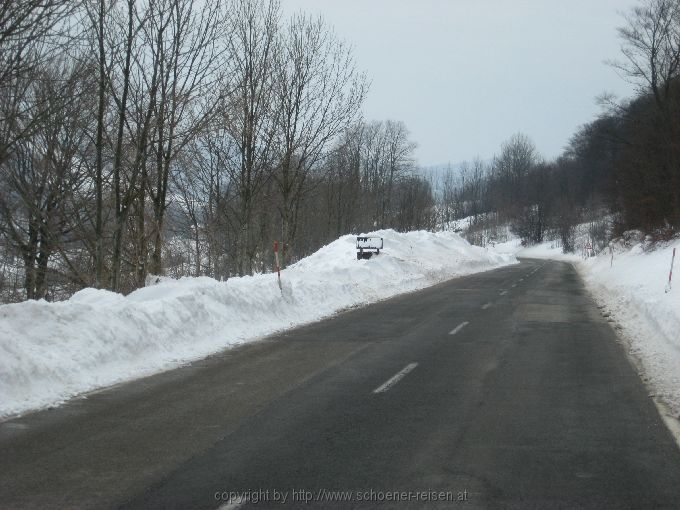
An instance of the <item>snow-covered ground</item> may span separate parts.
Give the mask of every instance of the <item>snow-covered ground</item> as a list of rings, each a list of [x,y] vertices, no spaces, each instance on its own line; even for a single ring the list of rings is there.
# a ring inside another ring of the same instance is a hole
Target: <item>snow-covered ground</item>
[[[645,252],[640,244],[628,249],[620,246],[615,247],[613,262],[609,253],[587,259],[577,264],[594,296],[622,327],[631,353],[639,362],[649,385],[662,400],[669,405],[676,417],[680,418],[680,281],[676,279],[676,288],[666,292],[673,247],[680,251],[680,240]]]
[[[369,260],[356,261],[355,236],[344,236],[282,272],[283,292],[279,291],[275,273],[236,278],[221,282],[208,278],[163,279],[156,285],[140,289],[126,296],[102,290],[85,289],[63,302],[34,301],[0,306],[0,417],[58,403],[84,392],[169,369],[237,344],[258,339],[275,332],[320,319],[346,308],[370,303],[401,293],[415,290],[458,276],[486,270],[517,262],[513,255],[499,254],[470,244],[452,232],[429,233],[422,231],[402,234],[386,229],[372,234],[384,237],[384,251]]]
[[[570,254],[563,254],[558,242],[548,242],[522,249],[517,239],[493,248],[502,253],[513,253],[520,257],[544,258],[570,261],[575,265],[595,299],[621,328],[621,333],[649,388],[668,406],[675,417],[680,418],[680,241],[652,245],[641,237],[631,236],[627,242],[616,242],[593,258]],[[667,292],[667,284],[674,246],[677,250],[675,265],[675,287]]]

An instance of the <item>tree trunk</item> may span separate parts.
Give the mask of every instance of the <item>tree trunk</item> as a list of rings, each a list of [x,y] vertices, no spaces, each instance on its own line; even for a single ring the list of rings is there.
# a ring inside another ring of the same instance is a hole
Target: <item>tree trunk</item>
[[[104,45],[104,20],[105,0],[100,0],[99,7],[98,29],[99,61],[99,78],[98,85],[99,91],[97,119],[96,148],[96,166],[95,189],[96,194],[95,231],[95,287],[101,288],[103,284],[103,261],[104,257],[103,252],[103,140],[105,105],[106,79],[105,67],[106,63],[106,57]]]
[[[42,299],[46,298],[47,292],[47,279],[48,263],[51,252],[49,247],[49,243],[45,240],[46,234],[43,232],[37,259],[37,265],[35,279],[35,290],[34,299]]]
[[[119,109],[119,116],[117,130],[116,150],[114,155],[113,174],[115,201],[115,213],[114,236],[111,273],[110,278],[110,289],[115,292],[120,291],[120,279],[123,235],[128,214],[122,199],[121,176],[123,141],[124,128],[127,114],[127,100],[129,91],[131,60],[133,38],[134,6],[134,0],[128,0],[128,30],[126,44],[125,65],[123,73],[123,89]]]
[[[195,251],[196,263],[195,276],[197,277],[201,276],[201,258],[200,241],[199,228],[198,224],[195,220],[193,224],[195,235],[194,239],[195,245]]]
[[[138,242],[137,247],[136,278],[137,286],[141,288],[145,286],[147,273],[147,245],[145,223],[145,205],[146,191],[143,183],[140,190],[140,195],[137,207],[137,234]],[[142,173],[142,183],[146,182],[147,176],[146,164],[143,166]]]
[[[35,219],[32,218],[29,220],[28,241],[23,247],[22,252],[22,256],[24,263],[24,286],[27,299],[35,299],[35,292],[36,270],[35,266],[37,251],[37,244],[38,230],[35,224]]]

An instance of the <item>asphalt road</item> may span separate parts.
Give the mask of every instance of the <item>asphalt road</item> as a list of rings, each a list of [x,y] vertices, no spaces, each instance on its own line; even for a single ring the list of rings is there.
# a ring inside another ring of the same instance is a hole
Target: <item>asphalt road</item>
[[[678,508],[680,504],[680,452],[610,326],[586,293],[574,269],[565,263],[525,260],[519,265],[458,279],[415,293],[337,315],[331,319],[226,352],[190,366],[99,392],[59,407],[0,424],[0,508],[110,508],[149,509],[280,508],[284,500],[290,508]]]

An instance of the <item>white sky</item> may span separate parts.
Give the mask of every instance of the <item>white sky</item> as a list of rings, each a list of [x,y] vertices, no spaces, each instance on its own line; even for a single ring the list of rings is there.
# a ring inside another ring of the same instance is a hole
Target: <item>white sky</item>
[[[472,159],[477,156],[488,158],[498,151],[502,142],[518,131],[532,137],[543,157],[550,158],[558,156],[578,126],[593,119],[600,111],[594,98],[606,91],[625,97],[632,95],[634,89],[603,62],[620,56],[616,29],[623,21],[620,14],[636,4],[635,0],[281,0],[285,12],[303,11],[321,14],[341,38],[353,44],[358,65],[373,81],[364,108],[365,119],[403,119],[419,146],[416,155],[420,164],[425,166]]]

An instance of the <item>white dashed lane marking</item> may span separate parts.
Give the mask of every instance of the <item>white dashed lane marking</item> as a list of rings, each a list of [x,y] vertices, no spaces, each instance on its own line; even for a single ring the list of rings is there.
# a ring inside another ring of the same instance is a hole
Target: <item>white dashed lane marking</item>
[[[403,369],[388,380],[383,384],[374,390],[373,389],[373,393],[381,393],[385,392],[389,389],[396,384],[410,372],[417,367],[418,363],[411,363]]]
[[[470,323],[466,321],[467,322],[464,322],[459,325],[451,331],[450,330],[449,335],[455,335],[467,325]]]

